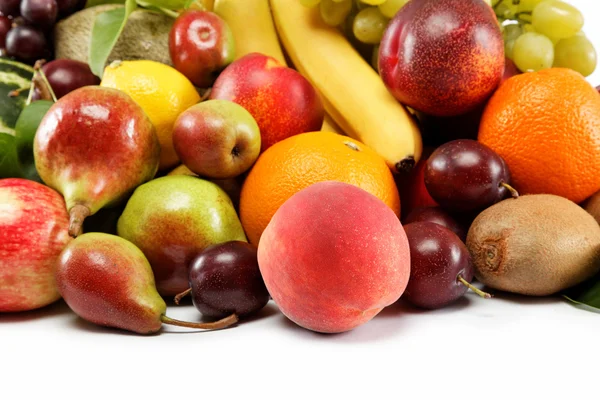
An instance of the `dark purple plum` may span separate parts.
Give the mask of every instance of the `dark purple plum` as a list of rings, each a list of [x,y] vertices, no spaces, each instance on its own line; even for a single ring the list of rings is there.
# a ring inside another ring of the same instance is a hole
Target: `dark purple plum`
[[[240,318],[262,309],[269,302],[269,294],[263,281],[258,265],[256,248],[248,243],[239,241],[232,241],[207,247],[200,255],[193,260],[190,266],[189,280],[193,302],[195,306],[206,318],[220,319],[235,313]]]
[[[470,287],[482,297],[492,297],[469,284],[471,283],[474,274],[473,266],[469,252],[466,246],[457,235],[450,230],[438,224],[430,222],[415,222],[404,226],[409,243],[411,258],[411,271],[408,285],[402,297],[406,301],[417,307],[428,309],[436,309],[444,307],[454,302],[464,295]]]
[[[20,6],[20,11],[21,15],[26,21],[32,25],[45,30],[52,28],[56,22],[58,15],[58,6],[56,0],[22,0]]]
[[[425,207],[421,208],[418,208],[410,212],[406,217],[403,224],[408,224],[416,222],[430,222],[438,224],[447,228],[453,232],[464,242],[466,238],[468,230],[448,213],[440,207]]]
[[[464,213],[481,211],[498,202],[510,195],[510,172],[504,160],[496,153],[488,147],[474,140],[466,139],[459,139],[444,144],[436,149],[427,161],[424,179],[426,188],[431,196],[437,203],[448,211]]]
[[[100,79],[93,74],[88,64],[76,60],[58,59],[45,64],[42,68],[58,100],[65,95],[81,87],[100,84]]]
[[[8,56],[13,57],[26,62],[31,62],[45,58],[49,55],[46,38],[42,32],[35,28],[28,26],[18,26],[11,29],[8,33],[6,39],[6,51]]]

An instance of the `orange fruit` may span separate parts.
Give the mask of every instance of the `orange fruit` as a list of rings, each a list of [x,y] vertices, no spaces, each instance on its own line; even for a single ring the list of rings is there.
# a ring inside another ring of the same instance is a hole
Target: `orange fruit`
[[[508,164],[513,180],[513,185],[523,194],[533,194],[544,193],[558,195],[579,203],[600,190],[600,95],[578,72],[561,68],[554,68],[535,72],[525,73],[511,78],[502,84],[489,101],[482,118],[478,140],[496,151]]]
[[[260,156],[247,177],[242,188],[240,203],[240,215],[243,226],[251,243],[257,245],[264,230],[279,207],[294,194],[313,184],[324,181],[339,181],[357,186],[376,196],[389,206],[396,214],[400,215],[400,199],[392,174],[385,162],[378,154],[358,141],[334,133],[321,131],[295,135],[273,145]]]

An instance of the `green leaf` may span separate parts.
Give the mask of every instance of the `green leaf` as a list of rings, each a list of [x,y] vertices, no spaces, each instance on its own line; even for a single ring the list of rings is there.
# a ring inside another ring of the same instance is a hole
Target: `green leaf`
[[[600,274],[594,278],[580,285],[566,291],[563,295],[563,297],[577,305],[586,306],[583,308],[590,308],[596,312],[600,312]]]
[[[16,141],[15,137],[9,134],[0,132],[0,178],[10,178],[8,177],[24,178],[23,172],[19,163],[18,156],[16,149]]]
[[[161,9],[180,10],[184,8],[186,4],[187,0],[143,0],[143,3],[147,4],[147,5]]]
[[[125,4],[125,0],[88,0],[86,4],[86,8],[94,7],[99,5],[110,4]]]
[[[47,100],[39,100],[25,107],[18,119],[15,127],[16,149],[17,154],[24,176],[28,179],[37,181],[41,181],[36,169],[34,161],[33,146],[34,138],[41,121],[50,108],[55,103]]]
[[[102,13],[97,16],[92,30],[90,50],[90,66],[93,73],[101,78],[103,74],[106,62],[115,45],[127,22],[129,16],[137,7],[136,0],[126,0],[125,7],[109,10]]]

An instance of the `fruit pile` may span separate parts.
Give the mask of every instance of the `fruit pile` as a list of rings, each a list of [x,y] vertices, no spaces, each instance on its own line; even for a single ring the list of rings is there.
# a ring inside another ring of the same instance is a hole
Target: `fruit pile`
[[[489,300],[499,291],[529,296],[557,296],[600,309],[600,93],[584,78],[596,69],[595,51],[581,30],[584,17],[563,1],[401,0],[265,0],[125,1],[123,5],[93,3],[79,12],[84,3],[47,0],[1,2],[0,33],[7,32],[7,57],[0,58],[0,312],[20,312],[43,307],[62,298],[77,315],[95,324],[146,334],[156,332],[165,324],[208,330],[228,328],[261,309],[272,299],[288,318],[306,329],[327,333],[346,332],[371,320],[383,309],[401,300],[421,309],[437,309],[454,303],[469,292]],[[50,29],[58,17],[75,13],[59,23],[52,35],[58,59],[41,60],[51,54],[48,44],[24,57],[27,46],[13,46],[18,30]],[[205,321],[180,321],[167,316],[167,299],[179,305],[188,295]],[[149,32],[146,45],[140,45],[139,32]],[[375,47],[377,73],[369,63]]]

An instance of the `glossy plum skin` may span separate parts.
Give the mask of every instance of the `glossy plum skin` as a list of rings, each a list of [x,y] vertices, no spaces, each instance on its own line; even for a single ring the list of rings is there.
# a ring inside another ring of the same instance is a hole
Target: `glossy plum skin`
[[[88,64],[76,60],[58,59],[45,64],[42,68],[48,79],[57,98],[58,99],[75,90],[82,87],[100,84],[100,79],[93,74]]]
[[[398,101],[419,111],[436,116],[453,116],[467,113],[487,100],[499,83],[504,71],[504,47],[502,35],[493,10],[481,0],[421,0],[408,2],[390,22],[381,42],[379,54],[379,70],[383,81]]]
[[[463,242],[465,242],[468,230],[448,213],[440,207],[424,207],[415,209],[410,213],[408,214],[404,220],[405,225],[418,222],[430,222],[438,224],[453,231]]]
[[[458,280],[459,276],[468,282],[472,281],[474,272],[471,257],[465,244],[450,230],[438,224],[430,222],[416,222],[404,226],[409,242],[411,258],[411,272],[407,289],[401,298],[418,307],[428,309],[436,309],[444,307],[454,302],[464,295],[468,288]]]
[[[428,159],[425,174],[425,185],[432,198],[441,206],[449,211],[464,212],[473,212],[480,211],[494,204],[507,197],[510,192],[501,183],[510,184],[510,172],[504,160],[488,147],[474,140],[462,139],[449,142],[439,147]]]
[[[269,301],[269,294],[266,288],[259,269],[257,258],[257,249],[248,243],[239,241],[232,241],[208,247],[197,257],[193,260],[190,266],[189,279],[194,306],[207,318],[220,319],[232,314],[242,317],[258,311],[264,307]]]

